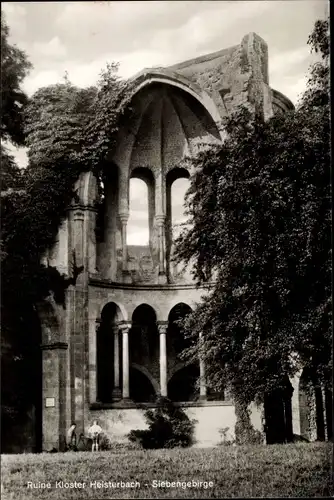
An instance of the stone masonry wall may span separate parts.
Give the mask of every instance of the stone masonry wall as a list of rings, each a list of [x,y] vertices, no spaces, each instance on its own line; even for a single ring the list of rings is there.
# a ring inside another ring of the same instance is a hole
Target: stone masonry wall
[[[272,116],[271,90],[268,84],[268,48],[263,39],[254,33],[250,33],[244,37],[240,45],[216,53],[216,57],[212,54],[189,62],[175,65],[169,68],[196,83],[211,96],[223,117],[235,110],[237,106],[244,105],[254,110],[258,104],[262,104],[265,117]]]

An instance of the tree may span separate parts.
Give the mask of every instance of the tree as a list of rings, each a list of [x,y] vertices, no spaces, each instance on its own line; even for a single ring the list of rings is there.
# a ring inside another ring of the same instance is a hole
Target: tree
[[[2,118],[1,127],[1,140],[11,141],[16,145],[23,145],[24,140],[23,125],[23,111],[27,101],[27,96],[21,87],[23,80],[28,73],[32,66],[28,60],[24,51],[8,43],[9,29],[2,15],[1,24],[1,114]]]
[[[8,189],[2,195],[2,294],[1,298],[3,358],[2,366],[3,378],[8,384],[3,389],[3,436],[9,436],[12,425],[19,420],[33,403],[37,407],[41,403],[40,327],[36,306],[52,294],[56,303],[64,306],[66,289],[70,284],[75,285],[76,277],[83,268],[77,268],[73,260],[73,272],[71,276],[60,275],[57,269],[41,264],[42,258],[55,241],[59,227],[72,200],[76,198],[74,187],[80,173],[92,169],[96,177],[100,176],[108,154],[114,145],[121,118],[128,107],[130,96],[126,83],[117,78],[117,66],[111,65],[101,73],[101,78],[95,87],[80,89],[72,85],[67,78],[64,84],[53,85],[38,90],[29,100],[23,114],[25,144],[28,148],[29,164],[20,178],[20,189]],[[15,169],[12,160],[8,156],[5,181],[7,187],[18,187],[18,179],[14,179]],[[31,390],[31,379],[35,377],[34,390]]]
[[[6,437],[12,429],[12,425],[23,419],[24,421],[24,409],[26,405],[27,393],[24,383],[26,377],[22,352],[25,351],[27,360],[31,352],[26,351],[26,341],[18,345],[17,336],[13,335],[13,324],[19,325],[21,313],[16,310],[5,307],[4,295],[7,291],[4,281],[5,275],[3,265],[11,259],[10,250],[6,242],[5,230],[10,213],[22,203],[20,198],[24,193],[23,173],[16,164],[14,158],[9,152],[6,144],[11,143],[17,146],[24,145],[23,113],[27,102],[27,97],[21,87],[24,78],[27,74],[31,66],[24,52],[8,42],[9,29],[2,16],[1,23],[1,117],[1,190],[2,212],[1,256],[2,266],[2,284],[1,307],[2,324],[1,335],[2,406],[2,438]],[[6,439],[2,442],[4,451],[6,448]],[[33,373],[30,380],[33,380]]]
[[[22,177],[20,169],[16,164],[13,156],[9,153],[5,143],[10,142],[17,146],[22,146],[24,142],[23,114],[27,101],[27,97],[25,93],[21,88],[23,80],[28,73],[32,66],[24,52],[15,46],[11,45],[8,41],[9,33],[9,29],[5,21],[4,16],[2,16],[1,23],[1,115],[1,164],[2,168],[1,185],[1,191],[5,191],[10,188],[13,189],[22,187]]]
[[[295,374],[302,366],[307,366],[314,383],[323,383],[330,387],[331,361],[331,240],[329,167],[330,163],[329,133],[328,62],[328,21],[318,21],[308,43],[322,55],[322,61],[313,66],[307,89],[297,109],[264,122],[263,116],[252,116],[246,109],[240,109],[226,121],[227,139],[223,144],[202,152],[195,158],[190,160],[195,168],[186,200],[189,229],[185,229],[176,242],[177,259],[186,263],[194,262],[194,277],[203,285],[215,276],[215,282],[200,304],[183,322],[184,330],[193,339],[192,346],[184,355],[189,360],[198,359],[199,354],[206,362],[206,373],[209,385],[220,391],[228,383],[236,400],[246,405],[255,400],[263,401],[266,396],[279,391],[283,394],[286,389],[286,376]]]
[[[2,144],[0,145],[1,151],[1,191],[6,191],[9,189],[16,189],[22,186],[22,173],[20,169],[17,165],[13,156],[8,152],[8,148],[7,148]]]

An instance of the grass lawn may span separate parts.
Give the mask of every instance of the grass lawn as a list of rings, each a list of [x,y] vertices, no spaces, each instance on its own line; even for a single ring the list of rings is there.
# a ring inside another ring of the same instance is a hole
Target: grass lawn
[[[105,452],[80,452],[74,453],[2,455],[2,500],[58,499],[157,498],[209,498],[246,497],[327,497],[332,495],[331,477],[332,463],[332,444],[328,443],[301,444],[262,446],[202,448],[145,451],[121,449]],[[182,482],[174,487],[154,487],[154,481]],[[136,488],[112,487],[112,483],[140,482]],[[188,481],[204,481],[207,488],[183,486]],[[50,483],[50,488],[28,488],[28,481],[35,483]],[[86,483],[83,488],[68,488],[57,481],[68,483]],[[102,484],[103,488],[98,488],[98,482]]]

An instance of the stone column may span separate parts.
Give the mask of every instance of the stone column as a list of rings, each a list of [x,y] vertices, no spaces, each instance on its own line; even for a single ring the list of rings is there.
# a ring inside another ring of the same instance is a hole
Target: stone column
[[[129,330],[131,327],[131,323],[121,323],[119,326],[122,333],[122,355],[123,367],[122,390],[122,400],[128,400],[130,396],[129,393]]]
[[[121,225],[122,256],[122,271],[123,279],[126,283],[130,281],[130,276],[128,271],[127,258],[127,224],[129,216],[129,185],[128,170],[122,167],[119,172],[118,189],[118,214]]]
[[[159,252],[159,275],[158,280],[161,285],[167,282],[166,274],[165,257],[165,215],[156,215],[156,222],[158,230]]]
[[[160,392],[162,397],[167,397],[167,350],[166,335],[168,326],[168,322],[159,322],[158,327],[160,343]]]
[[[123,214],[119,214],[121,225],[122,248],[122,267],[123,271],[127,271],[127,223],[129,216],[127,213],[121,213]]]
[[[112,395],[113,400],[117,400],[121,399],[122,393],[121,394],[120,383],[120,379],[119,346],[119,326],[117,325],[112,328],[114,339],[114,385]]]
[[[205,363],[201,356],[200,357],[199,361],[200,377],[200,399],[202,400],[206,400],[207,395],[207,391],[205,377]],[[201,341],[202,335],[201,331],[199,336],[200,338]]]
[[[162,284],[166,283],[167,281],[165,263],[165,230],[166,208],[166,190],[165,177],[162,171],[162,167],[161,164],[157,173],[155,181],[155,205],[156,213],[155,220],[158,232],[159,252],[159,273],[158,282]]]

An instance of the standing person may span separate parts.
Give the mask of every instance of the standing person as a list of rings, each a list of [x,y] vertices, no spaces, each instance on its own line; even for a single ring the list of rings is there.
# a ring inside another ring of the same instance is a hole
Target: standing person
[[[92,451],[98,451],[99,449],[99,443],[100,435],[102,432],[102,428],[98,425],[98,421],[96,420],[94,420],[93,425],[88,429],[88,433],[92,440],[93,441],[92,446]]]
[[[67,438],[68,448],[74,450],[76,449],[76,423],[74,422],[73,421],[67,433]]]

